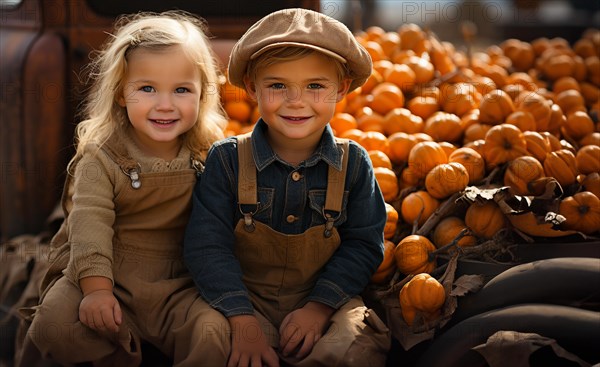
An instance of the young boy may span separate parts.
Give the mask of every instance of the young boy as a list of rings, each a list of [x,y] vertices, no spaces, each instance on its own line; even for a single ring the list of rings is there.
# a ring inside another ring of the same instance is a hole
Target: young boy
[[[232,49],[228,73],[231,83],[244,88],[257,101],[261,117],[251,134],[226,139],[215,144],[207,157],[205,171],[195,190],[192,214],[185,238],[184,255],[202,297],[229,320],[230,330],[220,331],[231,334],[231,349],[228,366],[279,366],[279,358],[288,366],[383,366],[390,342],[389,331],[373,311],[367,309],[359,295],[382,260],[383,254],[383,230],[386,218],[383,198],[378,186],[366,151],[354,142],[334,138],[328,123],[335,111],[335,104],[350,91],[362,85],[371,74],[371,57],[343,24],[323,14],[305,9],[285,9],[266,16],[251,27]]]

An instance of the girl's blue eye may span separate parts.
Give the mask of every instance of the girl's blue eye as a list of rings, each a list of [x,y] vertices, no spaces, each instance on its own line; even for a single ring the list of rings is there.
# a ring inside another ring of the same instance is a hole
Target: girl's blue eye
[[[140,88],[141,91],[149,93],[154,91],[154,88],[150,86],[144,86]]]
[[[273,83],[270,87],[270,88],[275,89],[284,89],[285,87],[283,83]]]
[[[187,88],[183,87],[178,87],[180,88],[176,88],[175,92],[178,93],[184,93],[190,91]]]

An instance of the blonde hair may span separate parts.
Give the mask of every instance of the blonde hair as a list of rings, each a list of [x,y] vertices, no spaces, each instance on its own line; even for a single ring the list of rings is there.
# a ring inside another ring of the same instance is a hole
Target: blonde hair
[[[172,46],[179,45],[198,69],[202,84],[201,93],[201,100],[197,122],[183,137],[183,142],[196,157],[204,157],[209,147],[214,141],[223,137],[223,130],[227,121],[220,101],[219,87],[223,80],[205,32],[206,28],[204,20],[182,11],[168,11],[161,13],[146,12],[118,17],[115,26],[115,32],[87,68],[90,72],[91,87],[83,106],[83,120],[76,126],[76,141],[77,149],[75,155],[69,164],[69,168],[82,154],[87,144],[94,143],[99,146],[106,142],[112,133],[124,133],[129,123],[125,108],[118,104],[118,100],[123,94],[124,87],[123,83],[127,70],[127,54],[135,49],[162,50]]]
[[[251,81],[254,81],[259,70],[281,62],[294,61],[305,57],[318,51],[302,47],[280,47],[268,50],[255,59],[250,60],[246,72]],[[328,58],[335,65],[338,78],[338,82],[349,78],[349,71],[346,65],[334,58],[325,54],[321,54]]]

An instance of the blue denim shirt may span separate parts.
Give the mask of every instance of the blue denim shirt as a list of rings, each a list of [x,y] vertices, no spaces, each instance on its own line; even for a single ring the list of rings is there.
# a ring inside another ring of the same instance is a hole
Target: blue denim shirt
[[[243,282],[239,263],[234,255],[234,228],[242,217],[238,204],[238,162],[236,137],[230,137],[214,144],[208,153],[204,171],[194,189],[192,211],[184,242],[184,258],[202,297],[212,306],[228,317],[241,314],[252,314],[254,310]],[[335,224],[341,239],[340,246],[323,269],[308,300],[318,301],[337,309],[351,298],[362,291],[383,258],[383,230],[387,218],[383,197],[378,185],[367,152],[360,146],[351,140],[342,212]],[[297,167],[291,166],[279,158],[267,142],[265,133],[268,126],[260,119],[252,134],[253,153],[256,164],[259,208],[253,218],[284,234],[299,234],[314,226],[322,225],[325,221],[321,212],[325,199],[328,165],[341,169],[341,148],[337,147],[331,129],[327,125],[320,143],[312,156]],[[300,185],[291,179],[291,174],[297,171],[305,178]],[[289,224],[286,217],[291,214],[299,219]]]

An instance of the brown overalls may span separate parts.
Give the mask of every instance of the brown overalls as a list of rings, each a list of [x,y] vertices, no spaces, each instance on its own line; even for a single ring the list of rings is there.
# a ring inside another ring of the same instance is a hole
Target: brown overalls
[[[96,366],[135,366],[141,363],[141,339],[150,342],[173,360],[175,366],[202,366],[213,357],[218,361],[226,360],[229,354],[228,320],[201,299],[183,262],[182,253],[182,240],[189,216],[192,192],[196,179],[196,170],[192,168],[177,171],[142,173],[133,172],[138,165],[117,145],[109,143],[102,148],[121,170],[130,176],[131,184],[115,198],[115,207],[119,210],[114,224],[113,253],[114,294],[119,301],[123,314],[123,320],[118,335],[101,335],[82,324],[78,316],[82,294],[79,288],[61,274],[69,258],[68,236],[64,223],[52,242],[59,247],[57,257],[42,288],[41,304],[37,307],[27,337],[36,345],[43,355],[63,364],[72,364],[92,360]],[[219,340],[222,335],[228,340]],[[139,182],[140,188],[134,188]]]
[[[326,216],[327,224],[312,227],[302,234],[290,235],[278,232],[264,224],[253,220],[251,213],[245,213],[235,228],[236,242],[235,251],[243,273],[243,281],[249,290],[252,302],[265,333],[272,346],[277,348],[279,344],[279,327],[284,317],[290,312],[303,306],[317,280],[320,271],[340,245],[340,237],[333,223],[335,218]],[[307,357],[302,360],[280,356],[281,361],[293,366],[374,366],[379,367],[385,365],[386,354],[390,346],[390,337],[388,329],[372,310],[366,308],[361,298],[357,296],[337,310],[331,318],[331,325]],[[257,205],[256,169],[252,156],[252,147],[248,135],[238,137],[239,173],[238,194],[242,205]],[[329,167],[325,209],[339,213],[342,207],[348,152],[347,141],[344,147],[344,162],[342,172]]]

